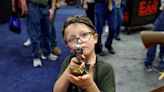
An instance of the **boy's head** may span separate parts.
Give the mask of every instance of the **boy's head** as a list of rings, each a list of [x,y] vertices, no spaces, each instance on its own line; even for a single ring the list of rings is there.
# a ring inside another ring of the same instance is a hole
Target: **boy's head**
[[[68,47],[72,50],[74,50],[75,45],[80,44],[80,45],[83,49],[84,51],[84,55],[85,53],[87,54],[93,51],[94,51],[94,47],[98,40],[98,36],[96,32],[96,30],[90,19],[88,17],[79,15],[75,15],[75,16],[68,17],[64,24],[62,32],[62,35]]]
[[[88,17],[80,15],[74,15],[76,16],[71,16],[67,18],[67,19],[64,23],[62,31],[62,35],[64,39],[64,35],[66,27],[70,25],[71,24],[78,23],[82,23],[86,25],[92,29],[92,31],[96,32],[96,28],[94,26],[92,22]]]

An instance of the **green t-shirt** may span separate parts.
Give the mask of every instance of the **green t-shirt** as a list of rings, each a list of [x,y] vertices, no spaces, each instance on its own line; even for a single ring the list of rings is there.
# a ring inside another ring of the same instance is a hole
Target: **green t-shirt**
[[[113,68],[111,65],[111,64],[104,62],[98,55],[96,59],[96,64],[94,66],[94,80],[96,84],[100,90],[102,92],[113,92],[117,91],[114,89],[116,88],[115,85],[116,87],[115,82],[115,76]],[[79,88],[81,87],[75,86],[75,85],[71,83],[68,88],[67,92],[86,92],[86,90]],[[62,65],[61,70],[59,76],[62,75],[62,74],[69,64],[70,60],[71,60],[72,56],[70,56],[66,58]],[[89,68],[89,66],[87,63],[86,65],[86,69],[88,72]],[[72,90],[75,89],[75,91]]]
[[[47,6],[45,5],[48,5],[48,0],[30,0],[30,2],[39,4]]]

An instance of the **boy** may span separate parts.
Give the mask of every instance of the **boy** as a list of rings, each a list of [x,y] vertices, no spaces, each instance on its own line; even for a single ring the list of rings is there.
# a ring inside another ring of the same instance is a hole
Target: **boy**
[[[54,86],[54,88],[53,92],[101,92],[115,92],[115,80],[114,71],[112,67],[109,63],[105,63],[105,62],[101,60],[101,58],[97,56],[94,49],[96,44],[98,40],[98,35],[96,32],[95,28],[92,23],[89,19],[88,17],[77,15],[76,15],[68,18],[65,22],[63,28],[62,35],[65,41],[67,46],[71,51],[75,51],[75,46],[79,45],[81,49],[82,47],[82,52],[81,59],[80,59],[75,55],[67,57],[65,61],[63,62],[60,74],[59,73],[59,77]],[[85,67],[85,74],[77,75],[76,75],[72,72],[79,69],[79,62],[81,62],[80,67]]]

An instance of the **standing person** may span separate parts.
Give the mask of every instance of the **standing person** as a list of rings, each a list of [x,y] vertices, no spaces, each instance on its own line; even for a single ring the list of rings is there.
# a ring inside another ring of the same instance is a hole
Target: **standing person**
[[[108,49],[109,53],[114,54],[115,54],[115,52],[112,46],[113,36],[113,34],[116,29],[116,12],[115,1],[113,0],[107,0],[109,1],[103,0],[95,0],[95,6],[94,10],[95,16],[95,24],[97,32],[99,37],[98,38],[98,43],[96,45],[95,50],[96,48],[96,53],[101,54],[99,55],[104,55],[103,51],[103,47],[101,39],[102,39],[103,28],[105,24],[105,20],[107,19],[107,22],[109,27],[109,31],[108,36],[105,43],[105,47]]]
[[[164,32],[164,0],[161,0],[161,4],[160,9],[161,11],[159,15],[155,21],[153,31],[157,31]],[[156,50],[157,46],[153,46],[153,47],[148,48],[147,55],[146,53],[146,58],[144,62],[145,66],[147,70],[148,71],[152,71],[152,64],[154,60],[156,54]],[[164,71],[164,46],[160,45],[160,50],[159,54],[160,60],[158,67],[159,71]]]
[[[51,6],[50,10],[48,4],[49,0],[29,0],[28,2],[28,6],[27,23],[27,30],[32,44],[32,50],[33,66],[35,67],[42,66],[42,63],[40,57],[39,50],[42,49],[44,54],[45,55],[47,59],[54,61],[57,59],[57,56],[53,55],[51,52],[50,46],[49,44],[50,38],[49,25],[49,21],[52,20],[53,16],[54,16],[55,6],[56,1],[55,0],[51,0]],[[24,3],[23,5],[27,6],[26,1],[24,0],[20,0]],[[43,48],[40,47],[41,41],[43,41]]]
[[[51,46],[50,44],[53,54],[58,55],[62,54],[61,53],[61,49],[57,46],[58,44],[57,45],[56,34],[55,22],[54,18],[55,20],[55,14],[52,20],[50,20],[50,42]],[[61,7],[61,1],[60,0],[56,0],[56,4],[55,8],[56,8],[54,12],[56,15],[56,10]],[[24,46],[27,47],[31,45],[31,40],[30,39],[26,39],[28,40],[24,42]]]
[[[101,92],[115,92],[115,80],[114,71],[112,67],[109,63],[104,62],[100,57],[96,55],[94,47],[98,40],[98,35],[94,26],[91,21],[88,17],[84,16],[74,15],[76,16],[72,16],[67,19],[64,24],[62,34],[68,48],[72,51],[76,50],[75,49],[75,46],[78,45],[82,49],[82,53],[80,55],[81,59],[78,57],[74,55],[68,56],[63,63],[62,66],[59,76],[59,78],[56,82],[54,86],[54,91],[52,92]],[[85,66],[85,74],[81,73],[81,75],[75,75],[75,73],[73,73],[73,71],[80,68],[80,70],[83,70],[84,68]],[[79,63],[81,63],[80,67],[79,64]]]
[[[125,5],[126,7],[126,3],[125,0],[120,0],[116,1],[116,8],[117,20],[116,31],[114,31],[114,38],[119,41],[120,39],[121,41],[120,35],[119,37],[121,29],[121,28],[123,21],[123,17],[125,16],[123,16]]]

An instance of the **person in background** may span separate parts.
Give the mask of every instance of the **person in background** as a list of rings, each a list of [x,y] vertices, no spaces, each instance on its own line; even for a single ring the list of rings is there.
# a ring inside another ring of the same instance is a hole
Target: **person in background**
[[[61,49],[57,46],[56,34],[55,23],[55,19],[54,21],[55,17],[55,14],[54,15],[54,16],[52,20],[50,20],[50,42],[51,46],[50,44],[53,54],[58,55],[62,54],[61,53]],[[56,7],[54,14],[55,12],[56,14],[56,10],[60,8],[61,6],[61,1],[60,0],[56,0],[56,2],[55,9]],[[31,41],[28,37],[27,41],[24,42],[24,46],[27,47],[31,45]]]
[[[120,34],[121,28],[123,21],[123,19],[124,15],[123,17],[124,10],[126,6],[126,1],[124,0],[118,0],[116,3],[116,9],[117,13],[116,11],[117,16],[117,20],[116,31],[114,31],[114,38],[119,41],[120,39],[121,41],[120,35],[119,37]]]
[[[112,46],[113,39],[113,35],[116,30],[116,9],[115,4],[117,0],[107,0],[109,1],[103,0],[95,0],[95,6],[94,10],[95,20],[95,24],[97,32],[99,37],[98,39],[98,43],[96,45],[95,50],[96,48],[96,53],[103,56],[104,55],[103,51],[103,47],[101,39],[102,39],[103,29],[103,28],[105,24],[105,21],[106,19],[109,27],[109,32],[105,43],[105,47],[107,48],[109,53],[114,54],[115,54],[115,52]]]
[[[75,46],[79,45],[78,46],[82,49],[82,52],[79,57],[76,55],[78,54],[68,56],[63,63],[61,69],[58,79],[54,85],[53,92],[101,92],[115,92],[115,78],[114,71],[111,64],[104,62],[95,52],[95,44],[97,43],[98,39],[98,35],[94,26],[89,18],[85,16],[75,15],[76,16],[71,16],[65,21],[62,32],[62,35],[66,43],[66,46],[71,50],[69,51],[74,52],[75,50]],[[73,71],[80,68],[80,70],[83,66],[85,69],[85,73],[80,75],[76,75],[71,71]],[[79,58],[80,56],[81,58],[80,60]],[[79,67],[79,63],[81,64]]]
[[[155,21],[153,31],[157,31],[164,32],[164,0],[161,0],[161,4],[160,8],[161,12],[160,11],[159,15]],[[157,46],[153,46],[153,47],[148,48],[145,61],[144,62],[145,66],[147,71],[152,71],[153,69],[151,68],[153,68],[152,64],[155,58],[156,54],[156,50]],[[159,54],[160,61],[157,68],[158,68],[159,71],[164,71],[164,46],[160,45],[160,49]]]
[[[33,66],[35,67],[42,66],[42,62],[41,62],[39,50],[42,49],[43,53],[44,53],[45,57],[49,60],[55,61],[57,58],[57,56],[52,54],[51,51],[49,43],[50,39],[49,21],[53,19],[54,13],[56,8],[55,7],[56,0],[28,0],[28,6],[27,23],[27,31],[31,41],[32,50]],[[26,0],[21,0],[23,6],[27,6],[27,4]],[[48,4],[49,2],[51,3],[51,7],[49,8]],[[42,44],[42,48],[41,47],[41,41],[43,41]]]

